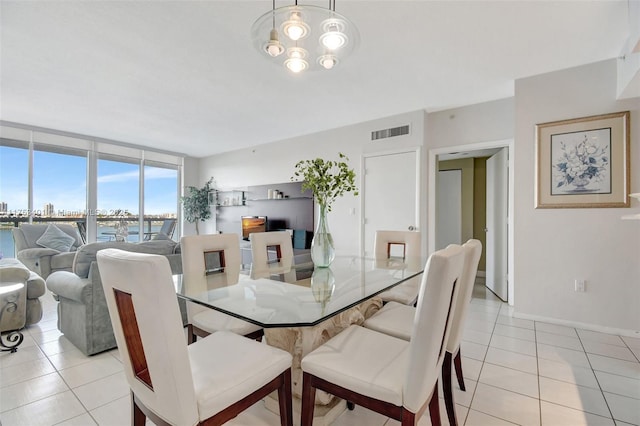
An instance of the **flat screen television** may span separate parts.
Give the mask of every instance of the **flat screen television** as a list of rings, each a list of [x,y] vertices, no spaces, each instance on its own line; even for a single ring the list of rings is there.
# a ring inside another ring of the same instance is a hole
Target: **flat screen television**
[[[242,238],[245,240],[249,240],[249,234],[257,232],[267,232],[267,216],[242,216],[241,218]]]

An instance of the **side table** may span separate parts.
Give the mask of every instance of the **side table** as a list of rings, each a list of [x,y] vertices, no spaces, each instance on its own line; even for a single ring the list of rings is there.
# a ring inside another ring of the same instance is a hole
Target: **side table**
[[[8,351],[12,353],[16,352],[18,347],[22,342],[24,337],[20,330],[25,326],[26,316],[26,288],[24,283],[9,282],[0,285],[0,330],[9,331],[4,336],[0,333],[0,351]]]

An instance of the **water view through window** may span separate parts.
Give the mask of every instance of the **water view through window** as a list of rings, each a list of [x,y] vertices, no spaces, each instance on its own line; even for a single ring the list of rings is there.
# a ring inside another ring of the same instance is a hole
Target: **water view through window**
[[[86,150],[35,144],[33,150],[32,195],[33,203],[29,211],[29,153],[28,144],[0,139],[0,257],[15,257],[13,239],[11,229],[29,221],[30,215],[33,223],[67,223],[77,227],[85,241],[104,241],[120,239],[117,233],[124,223],[126,232],[124,236],[125,241],[135,242],[156,237],[166,219],[177,218],[179,182],[179,167],[148,161],[143,170],[139,159],[108,155],[99,155],[96,170],[97,184],[94,190],[97,197],[96,209],[87,208],[88,191],[87,178],[90,165]],[[140,196],[140,174],[144,170],[143,219],[143,231],[139,230],[141,209]],[[97,230],[93,236],[86,235],[87,215],[95,215]]]

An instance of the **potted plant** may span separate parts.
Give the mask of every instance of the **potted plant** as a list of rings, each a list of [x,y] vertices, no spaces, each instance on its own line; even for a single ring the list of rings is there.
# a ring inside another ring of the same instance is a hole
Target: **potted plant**
[[[187,222],[191,223],[195,223],[196,234],[199,234],[198,222],[208,220],[212,215],[209,203],[209,193],[213,190],[212,186],[213,178],[210,178],[208,182],[201,188],[191,186],[187,186],[188,194],[180,198],[183,205],[184,217]]]
[[[354,197],[358,195],[358,191],[355,185],[355,173],[346,162],[350,160],[343,153],[339,153],[339,161],[327,160],[320,158],[309,160],[302,160],[295,164],[295,173],[291,178],[292,182],[302,180],[302,191],[311,190],[319,207],[320,213],[316,231],[311,244],[311,255],[315,265],[321,267],[328,267],[335,257],[335,250],[332,237],[327,222],[327,213],[331,211],[332,204],[338,197],[342,196],[347,192],[353,192]]]

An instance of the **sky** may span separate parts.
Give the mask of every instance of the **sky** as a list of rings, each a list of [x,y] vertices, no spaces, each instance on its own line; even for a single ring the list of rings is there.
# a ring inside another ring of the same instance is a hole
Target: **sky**
[[[61,210],[84,213],[86,208],[86,185],[87,161],[85,157],[39,151],[34,151],[34,173],[33,178],[34,210],[44,211],[44,204],[51,203],[57,212]],[[111,214],[119,208],[137,214],[138,210],[139,165],[106,160],[98,160],[98,210],[104,214]],[[26,211],[28,206],[28,151],[24,149],[0,146],[0,202],[5,202],[9,211],[22,210]],[[157,215],[165,213],[176,213],[177,205],[177,170],[145,166],[145,215]]]

